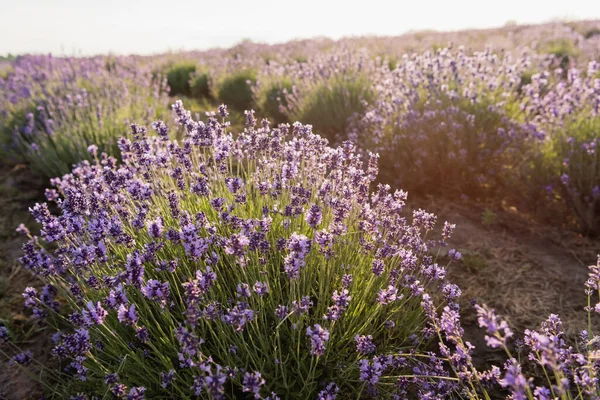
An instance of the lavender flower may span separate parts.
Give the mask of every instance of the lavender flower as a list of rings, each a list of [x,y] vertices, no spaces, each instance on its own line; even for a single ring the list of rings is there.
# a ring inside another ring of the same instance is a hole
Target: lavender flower
[[[322,213],[321,209],[318,205],[314,204],[308,208],[308,209],[305,215],[305,219],[309,226],[311,226],[313,229],[317,229],[318,225],[322,222]]]
[[[380,289],[378,293],[377,300],[379,304],[383,305],[387,305],[392,303],[399,299],[398,295],[398,291],[395,287],[390,285],[385,289]]]
[[[161,383],[161,387],[166,389],[170,386],[174,378],[175,374],[175,370],[170,370],[167,372],[161,372],[160,375]]]
[[[145,396],[144,394],[147,388],[143,387],[132,387],[127,395],[127,400],[144,400]]]
[[[11,363],[14,363],[25,366],[30,364],[32,360],[32,355],[31,351],[27,350],[27,351],[17,354],[11,358]]]
[[[260,376],[262,375],[258,372],[251,373],[247,371],[244,375],[242,384],[243,384],[242,388],[243,392],[252,393],[254,394],[254,398],[257,399],[261,398],[260,391],[260,387],[265,384],[265,380]]]
[[[363,359],[359,361],[360,376],[360,380],[369,384],[374,385],[378,383],[381,376],[383,372],[384,366],[378,361],[374,359],[371,363],[368,359]]]
[[[8,330],[5,326],[0,326],[0,344],[8,342],[10,338],[10,334]]]
[[[262,297],[269,292],[268,285],[264,282],[258,282],[258,281],[254,284],[253,288],[254,292],[255,292],[261,297]]]
[[[148,299],[153,300],[160,302],[163,307],[165,306],[169,298],[170,293],[169,284],[168,282],[162,282],[155,280],[149,280],[146,285],[141,288],[141,291]]]
[[[318,324],[316,324],[312,327],[307,327],[306,334],[310,338],[311,342],[311,354],[315,356],[323,356],[325,352],[325,344],[329,339],[329,332]]]
[[[506,340],[514,335],[506,322],[498,319],[493,310],[491,310],[484,306],[476,305],[479,326],[486,329],[486,331],[492,336],[486,335],[485,338],[488,346],[495,348],[506,345]]]
[[[135,304],[132,304],[128,309],[124,304],[120,304],[118,310],[118,321],[126,325],[134,325],[138,322],[138,317],[135,308]]]
[[[367,336],[363,335],[356,335],[354,339],[356,343],[357,351],[358,352],[362,354],[370,354],[375,352],[376,348],[374,344],[372,343],[373,337],[370,335]]]
[[[102,324],[108,313],[102,306],[102,305],[99,301],[94,305],[91,301],[86,304],[87,309],[82,310],[83,319],[86,325]]]
[[[339,391],[339,387],[334,383],[332,382],[328,384],[326,388],[318,393],[317,398],[319,400],[335,400]]]

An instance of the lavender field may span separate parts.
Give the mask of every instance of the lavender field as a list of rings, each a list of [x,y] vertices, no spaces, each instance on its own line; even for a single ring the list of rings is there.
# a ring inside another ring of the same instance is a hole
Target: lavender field
[[[273,45],[244,41],[230,48],[152,55],[69,57],[39,54],[0,58],[0,399],[581,399],[600,399],[600,21],[590,20],[451,32],[420,31],[399,36],[299,40]]]

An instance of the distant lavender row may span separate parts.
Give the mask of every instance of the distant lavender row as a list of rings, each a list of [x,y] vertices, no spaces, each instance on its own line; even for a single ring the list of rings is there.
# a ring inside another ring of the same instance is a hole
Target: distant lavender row
[[[86,147],[96,143],[101,150],[116,154],[118,150],[116,140],[127,128],[127,120],[150,121],[158,116],[158,112],[166,107],[166,85],[160,78],[153,75],[151,66],[134,57],[57,58],[50,56],[19,56],[5,78],[0,78],[0,138],[1,152],[8,158],[24,158],[39,172],[49,177],[68,172],[75,163],[90,157]]]
[[[19,58],[5,79],[1,80],[0,112],[4,115],[2,128],[5,151],[19,154],[48,176],[67,172],[73,163],[91,156],[85,151],[91,143],[117,156],[116,138],[125,131],[127,120],[149,123],[165,108],[167,87],[162,77],[175,60],[185,60],[198,66],[186,78],[192,81],[201,75],[203,100],[216,107],[220,100],[235,108],[237,121],[245,108],[254,108],[278,122],[302,121],[335,143],[350,138],[364,151],[379,152],[383,179],[412,191],[483,199],[496,198],[501,193],[517,203],[535,204],[532,209],[561,223],[566,221],[588,233],[598,234],[600,210],[600,163],[597,154],[599,118],[598,68],[594,53],[586,50],[600,35],[587,36],[570,25],[553,24],[516,30],[515,36],[531,38],[500,52],[490,50],[474,51],[463,46],[399,55],[408,48],[401,39],[358,39],[301,41],[272,46],[244,43],[231,49],[143,58],[127,57],[116,58],[66,59],[36,56]],[[548,47],[557,40],[562,49]],[[487,43],[494,45],[494,36]]]

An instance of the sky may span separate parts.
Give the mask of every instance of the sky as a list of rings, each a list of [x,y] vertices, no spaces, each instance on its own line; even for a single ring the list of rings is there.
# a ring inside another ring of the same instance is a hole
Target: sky
[[[229,47],[247,38],[256,42],[277,43],[299,38],[309,38],[323,36],[335,39],[346,36],[375,35],[399,35],[409,31],[431,29],[440,31],[495,27],[501,26],[510,21],[521,23],[538,23],[561,19],[600,19],[600,0],[389,0],[347,1],[329,0],[280,1],[270,0],[187,1],[145,0],[0,0],[0,55],[30,53],[52,53],[56,55],[89,55],[105,53],[128,54],[148,54],[181,50],[199,50],[217,47]]]

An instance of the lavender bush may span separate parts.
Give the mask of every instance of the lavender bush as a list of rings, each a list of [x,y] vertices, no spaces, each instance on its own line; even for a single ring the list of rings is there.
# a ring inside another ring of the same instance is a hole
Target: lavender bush
[[[254,88],[254,93],[260,112],[269,117],[270,120],[279,123],[289,122],[289,118],[286,114],[286,110],[288,106],[286,95],[293,91],[293,84],[290,78],[281,78],[277,79],[271,79],[268,83],[262,82],[258,84]]]
[[[375,96],[374,85],[386,67],[381,68],[381,60],[376,61],[370,58],[367,52],[342,47],[329,52],[316,54],[304,62],[271,63],[263,69],[255,89],[255,96],[260,100],[267,98],[275,91],[279,100],[278,110],[290,121],[302,121],[313,126],[316,132],[339,144],[346,139],[351,119],[362,114]],[[269,104],[270,109],[275,108]]]
[[[405,55],[401,64],[387,75],[378,86],[378,96],[374,104],[357,122],[349,136],[364,147],[380,153],[382,157],[382,169],[387,178],[403,187],[427,193],[466,194],[473,196],[490,195],[505,190],[507,176],[511,176],[531,146],[530,142],[540,136],[533,126],[528,126],[511,118],[512,110],[521,76],[533,62],[527,57],[515,58],[509,55],[502,56],[489,51],[468,55],[462,47],[457,51],[448,48],[421,54]]]
[[[254,99],[251,86],[256,80],[256,72],[250,69],[245,69],[226,76],[218,83],[218,100],[227,104],[233,109],[239,111],[249,110],[253,107]]]
[[[404,212],[406,193],[380,184],[374,193],[369,189],[377,174],[377,157],[373,155],[365,167],[350,141],[334,149],[302,123],[271,128],[265,119],[258,126],[252,112],[247,112],[247,127],[235,139],[228,129],[224,105],[205,122],[194,121],[178,101],[173,107],[177,122],[187,133],[181,144],[170,140],[167,126],[160,120],[151,125],[158,135],[150,136],[142,126],[131,125],[131,139],[119,139],[122,164],[103,154],[92,163],[82,162],[73,172],[53,181],[57,188],[46,193],[61,211],[56,217],[45,204],[36,204],[31,213],[42,226],[39,238],[33,235],[24,247],[23,264],[47,281],[41,292],[29,287],[23,295],[33,316],[58,329],[53,352],[57,360],[55,396],[65,396],[65,391],[103,397],[108,393],[129,398],[196,397],[220,398],[247,395],[256,398],[342,398],[368,396],[387,398],[412,390],[444,397],[457,390],[442,361],[426,351],[434,333],[426,317],[437,309],[430,302],[455,310],[459,289],[445,281],[445,267],[435,262],[433,248],[444,244],[454,227],[446,222],[440,240],[427,239],[437,219],[423,210]],[[14,361],[26,365],[27,360],[18,355]]]
[[[552,200],[564,202],[576,219],[584,232],[598,235],[600,212],[600,165],[598,153],[598,132],[600,132],[600,63],[593,61],[587,65],[585,72],[575,68],[568,70],[567,79],[561,79],[563,71],[557,68],[552,75],[549,71],[532,75],[532,82],[524,87],[524,95],[520,106],[527,121],[535,125],[547,136],[547,140],[541,143],[539,151],[531,158],[535,161],[534,174],[545,178],[545,189],[548,193],[548,197]]]
[[[167,80],[170,90],[170,94],[175,95],[191,95],[191,88],[190,79],[196,71],[196,64],[189,62],[181,62],[171,66],[167,71]]]

